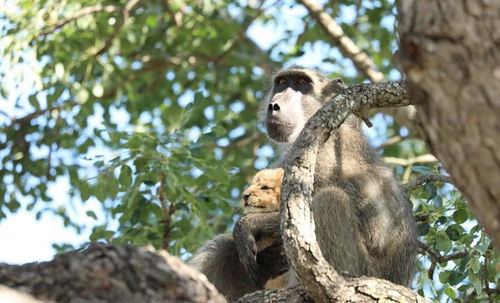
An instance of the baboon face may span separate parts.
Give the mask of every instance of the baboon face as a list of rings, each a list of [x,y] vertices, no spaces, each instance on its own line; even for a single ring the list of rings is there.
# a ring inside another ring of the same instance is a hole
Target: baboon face
[[[293,142],[296,138],[309,118],[320,108],[326,96],[325,91],[330,81],[316,71],[302,68],[292,68],[281,71],[274,76],[272,89],[268,97],[264,102],[262,110],[265,111],[265,115],[264,120],[269,138],[279,142]]]
[[[254,177],[250,185],[243,193],[243,199],[242,201],[245,213],[268,212],[279,210],[280,202],[281,183],[283,178],[284,172],[283,168],[277,168],[273,169],[265,169],[258,172]]]

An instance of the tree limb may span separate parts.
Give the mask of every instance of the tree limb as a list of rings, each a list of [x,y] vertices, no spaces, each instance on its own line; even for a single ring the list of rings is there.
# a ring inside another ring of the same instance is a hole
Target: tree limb
[[[346,293],[352,301],[361,300],[376,300],[382,292],[387,293],[388,289],[396,290],[399,294],[405,291],[408,296],[416,302],[422,302],[426,300],[404,287],[399,286],[387,281],[371,278],[346,279],[339,275],[325,260],[317,243],[315,233],[315,226],[310,207],[312,197],[317,151],[320,145],[328,139],[351,113],[370,108],[389,106],[407,106],[409,102],[404,81],[397,82],[353,85],[341,92],[319,110],[307,123],[294,144],[293,153],[290,158],[283,181],[281,204],[281,214],[282,218],[281,227],[284,239],[284,245],[287,256],[307,291],[315,302],[339,302],[346,299]],[[355,283],[366,283],[364,287]]]
[[[206,279],[203,275],[186,265],[182,261],[163,252],[156,253],[146,248],[127,246],[117,246],[106,244],[94,244],[86,249],[63,254],[56,257],[53,261],[40,263],[31,263],[19,266],[0,264],[0,284],[29,294],[43,301],[58,302],[199,302],[227,302]]]

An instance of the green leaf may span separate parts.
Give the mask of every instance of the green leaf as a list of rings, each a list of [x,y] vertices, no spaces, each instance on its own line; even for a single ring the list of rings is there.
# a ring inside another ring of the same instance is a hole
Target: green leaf
[[[80,190],[80,194],[82,201],[85,201],[89,199],[90,195],[90,190],[89,185],[86,180],[81,180],[79,190]]]
[[[98,219],[95,213],[96,212],[90,211],[88,211],[86,212],[87,216],[88,216],[96,220]]]
[[[456,223],[461,224],[468,220],[468,212],[464,209],[459,209],[455,211],[452,216],[454,220]]]
[[[99,201],[104,202],[106,199],[108,195],[106,180],[104,177],[100,177],[94,187],[94,193],[96,197]]]
[[[453,226],[449,226],[446,230],[446,233],[449,239],[453,241],[457,241],[460,237],[460,235],[459,231],[456,230]]]
[[[455,290],[454,290],[450,287],[446,287],[444,293],[449,297],[447,298],[456,299],[457,297]]]
[[[131,168],[127,165],[122,165],[121,170],[120,168],[119,181],[120,183],[123,187],[128,188],[132,183],[132,172]]]
[[[428,194],[429,195],[428,200],[429,201],[435,198],[437,194],[437,189],[434,183],[429,182],[424,185],[424,188],[425,190]]]
[[[438,278],[439,276],[439,281],[443,284],[447,284],[452,272],[447,270],[444,270],[440,272]]]
[[[428,234],[430,227],[431,226],[427,223],[419,223],[417,226],[417,231],[418,229],[419,236],[424,236]]]
[[[412,166],[411,169],[413,171],[418,172],[424,175],[428,175],[433,173],[433,171],[427,167],[423,166]]]
[[[471,258],[471,260],[469,262],[469,267],[474,273],[478,274],[480,269],[481,269],[481,264],[477,258]]]

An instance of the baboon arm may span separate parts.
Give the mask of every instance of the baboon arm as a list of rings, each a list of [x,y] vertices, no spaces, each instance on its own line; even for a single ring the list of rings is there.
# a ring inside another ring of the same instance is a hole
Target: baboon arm
[[[233,230],[233,236],[239,256],[240,260],[248,274],[250,278],[257,287],[263,286],[268,279],[280,275],[288,269],[288,264],[284,255],[280,238],[280,216],[279,212],[272,212],[270,213],[256,213],[248,214],[240,218],[236,223]],[[276,239],[274,244],[258,253],[258,241],[262,240],[267,238],[272,238]]]

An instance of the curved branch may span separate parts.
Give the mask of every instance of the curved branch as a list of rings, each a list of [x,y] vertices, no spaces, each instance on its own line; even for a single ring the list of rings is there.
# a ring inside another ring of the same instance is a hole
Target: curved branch
[[[312,199],[316,158],[318,149],[351,113],[376,107],[395,106],[407,106],[409,102],[404,81],[397,82],[354,85],[344,90],[321,108],[307,123],[294,144],[283,182],[281,202],[281,227],[284,239],[285,252],[297,273],[302,283],[315,302],[335,302],[345,297],[346,293],[353,298],[364,300],[368,298],[376,298],[381,289],[398,289],[405,288],[386,281],[370,278],[352,279],[348,280],[339,275],[324,258],[316,241],[314,222],[310,207]],[[367,286],[365,291],[360,291],[359,285],[350,281],[366,281]],[[414,293],[410,291],[413,301],[426,301]],[[376,281],[376,288],[370,281]]]

